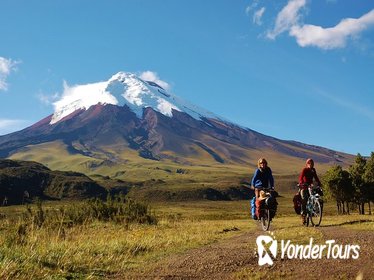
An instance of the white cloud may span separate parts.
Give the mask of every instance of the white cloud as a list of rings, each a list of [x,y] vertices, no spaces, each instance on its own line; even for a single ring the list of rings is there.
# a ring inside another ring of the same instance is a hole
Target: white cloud
[[[274,28],[268,31],[266,35],[270,39],[276,39],[277,36],[284,32],[289,32],[290,36],[295,37],[298,45],[302,47],[306,47],[311,46],[327,50],[331,49],[342,48],[346,46],[349,39],[357,38],[363,31],[368,29],[374,25],[374,9],[359,18],[350,18],[342,19],[335,27],[325,28],[317,25],[305,24],[301,21],[302,17],[301,10],[306,6],[307,2],[306,0],[290,0],[287,4],[278,14],[275,23]]]
[[[271,30],[267,32],[267,37],[270,39],[274,39],[280,34],[284,32],[289,30],[290,28],[298,23],[301,17],[300,13],[299,13],[302,8],[306,5],[306,0],[290,0],[286,6],[281,10],[277,16],[274,28]]]
[[[15,67],[19,62],[9,59],[2,57],[0,57],[0,92],[1,90],[6,91],[8,88],[7,79],[11,72],[11,71],[15,70]]]
[[[265,7],[260,8],[262,9],[257,10],[254,14],[253,18],[253,22],[258,25],[262,25],[262,17],[266,9]]]
[[[2,135],[7,134],[12,132],[17,131],[24,128],[31,123],[30,122],[30,121],[23,120],[9,119],[0,119],[0,135]]]
[[[37,96],[40,102],[46,105],[50,105],[52,104],[60,98],[60,97],[59,93],[55,93],[51,95],[46,94],[42,93],[39,93]]]
[[[140,74],[140,77],[142,80],[154,82],[159,85],[166,90],[170,90],[170,85],[166,82],[159,79],[158,74],[155,72],[149,71],[145,71]]]
[[[290,35],[296,38],[297,42],[301,47],[314,46],[323,49],[330,49],[341,48],[345,47],[349,38],[353,38],[359,35],[363,31],[369,28],[374,25],[374,10],[372,10],[358,19],[350,18],[344,19],[338,24],[334,27],[330,28],[323,28],[319,26],[314,25],[292,26],[290,30]]]
[[[250,15],[251,11],[255,9],[256,8],[257,8],[259,0],[254,0],[251,4],[246,7],[245,11],[248,16]]]
[[[252,9],[252,7],[251,6],[247,6],[245,10],[245,12],[248,16],[249,15]]]
[[[84,108],[87,109],[91,106],[99,103],[106,104],[118,104],[118,100],[116,98],[106,91],[107,85],[108,87],[108,82],[101,82],[83,85],[69,86],[65,80],[63,84],[64,90],[61,99],[53,103],[55,109],[55,113],[52,118],[51,123],[58,121],[62,115],[66,116],[75,111],[76,110]]]

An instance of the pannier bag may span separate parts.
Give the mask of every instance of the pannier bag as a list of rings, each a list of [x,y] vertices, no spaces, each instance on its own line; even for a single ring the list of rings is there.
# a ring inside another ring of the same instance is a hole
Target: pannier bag
[[[300,192],[297,192],[293,198],[294,209],[296,213],[296,214],[300,215],[301,214],[301,210],[302,200]]]
[[[270,217],[271,219],[274,218],[275,215],[277,210],[277,206],[278,204],[275,198],[276,197],[271,196],[265,199],[265,204],[267,205],[268,209],[271,209],[270,213]]]

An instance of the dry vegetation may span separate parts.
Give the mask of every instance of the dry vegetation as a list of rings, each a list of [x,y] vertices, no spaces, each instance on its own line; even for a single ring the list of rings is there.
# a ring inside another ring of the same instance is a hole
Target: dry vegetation
[[[124,274],[131,269],[141,267],[148,263],[181,251],[207,244],[253,227],[233,206],[227,217],[223,211],[218,215],[213,211],[210,216],[204,213],[203,205],[194,211],[184,210],[181,206],[182,212],[171,210],[158,205],[154,211],[144,211],[143,204],[125,205],[121,211],[116,210],[112,214],[107,213],[109,208],[98,202],[72,204],[71,206],[49,204],[45,206],[34,206],[23,210],[16,206],[0,208],[7,210],[1,215],[0,228],[0,278],[10,279],[17,278],[24,279],[29,278],[36,279],[52,277],[82,277],[99,278]],[[242,216],[235,219],[228,219],[230,215]],[[133,209],[126,214],[127,209],[132,207]],[[132,219],[127,218],[134,215]]]
[[[0,279],[40,279],[85,278],[95,279],[110,278],[122,279],[125,275],[144,275],[145,268],[151,268],[160,261],[166,260],[195,248],[199,248],[236,235],[258,233],[260,226],[249,218],[249,205],[247,201],[208,201],[161,203],[155,203],[150,207],[137,202],[123,203],[118,199],[106,203],[95,201],[80,203],[75,202],[55,203],[51,202],[44,205],[33,205],[30,209],[23,206],[0,207],[1,218],[0,223]],[[312,234],[318,242],[325,238],[317,228],[301,228],[299,219],[293,213],[291,202],[292,194],[287,194],[279,199],[279,212],[273,224],[277,238],[286,238],[305,243]],[[342,216],[332,216],[334,205],[328,203],[325,208],[326,214],[322,225],[337,226],[353,231],[373,231],[373,217],[365,216],[367,222],[357,223],[363,217],[358,215]],[[252,270],[244,269],[237,273],[239,279],[253,274]],[[259,271],[259,277],[266,272]]]

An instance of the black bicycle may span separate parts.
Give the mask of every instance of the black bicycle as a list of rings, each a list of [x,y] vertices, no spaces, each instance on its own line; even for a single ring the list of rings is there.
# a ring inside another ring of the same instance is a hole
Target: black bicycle
[[[270,224],[276,213],[278,204],[276,200],[276,193],[273,189],[267,188],[262,188],[260,189],[264,191],[263,203],[262,201],[259,211],[260,216],[258,220],[260,221],[263,230],[266,231],[270,228]]]
[[[307,213],[306,218],[306,226],[309,226],[309,219],[313,226],[319,226],[322,220],[323,208],[323,201],[321,197],[323,195],[322,190],[320,186],[316,186],[310,185],[308,187],[309,197],[307,201],[306,208]]]

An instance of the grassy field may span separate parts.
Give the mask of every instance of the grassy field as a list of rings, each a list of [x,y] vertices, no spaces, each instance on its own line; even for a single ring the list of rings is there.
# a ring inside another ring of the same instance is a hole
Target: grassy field
[[[208,215],[205,210],[212,207],[209,202],[197,203],[194,209],[185,205],[153,205],[153,210],[156,214],[158,221],[157,225],[123,224],[96,221],[88,222],[80,225],[63,227],[63,235],[59,227],[43,226],[39,228],[33,223],[26,232],[22,232],[20,213],[26,211],[21,206],[13,206],[0,208],[1,217],[0,224],[0,279],[21,278],[42,279],[55,279],[67,277],[81,277],[100,278],[123,273],[130,269],[142,266],[175,253],[207,244],[243,231],[248,230],[255,225],[249,222],[241,211],[241,202],[232,202],[227,204],[231,210],[227,211],[219,210],[222,205],[213,206],[212,211]],[[61,204],[49,203],[44,206],[45,211],[60,208]]]
[[[207,201],[160,203],[152,203],[150,212],[157,217],[157,224],[120,223],[112,221],[88,221],[75,225],[64,224],[61,217],[61,226],[55,226],[45,225],[38,227],[35,222],[29,223],[26,229],[22,227],[22,213],[26,211],[25,206],[12,206],[0,208],[0,279],[48,279],[81,278],[99,279],[121,275],[125,275],[127,271],[141,270],[151,264],[192,248],[200,247],[245,232],[258,230],[259,225],[249,218],[249,202],[244,201]],[[290,193],[279,198],[279,209],[278,214],[272,226],[276,229],[275,234],[280,238],[289,238],[303,242],[307,240],[306,236],[313,234],[317,240],[324,238],[313,228],[301,228],[299,218],[294,214],[291,202],[292,194]],[[325,209],[326,214],[322,224],[341,225],[353,230],[373,230],[373,223],[356,224],[351,222],[362,218],[358,215],[342,216],[334,216],[334,204],[327,203]],[[66,206],[66,203],[48,202],[43,207],[45,213]],[[371,215],[364,218],[374,221]],[[32,209],[36,214],[36,205]],[[68,202],[72,204],[77,202]]]

